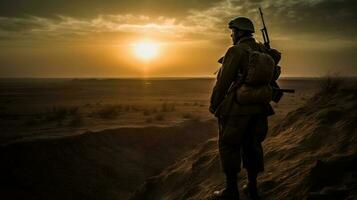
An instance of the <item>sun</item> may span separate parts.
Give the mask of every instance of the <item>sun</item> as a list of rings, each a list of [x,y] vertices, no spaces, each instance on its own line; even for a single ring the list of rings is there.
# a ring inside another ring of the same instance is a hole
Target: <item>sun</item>
[[[159,46],[156,42],[146,40],[148,41],[141,41],[134,44],[133,47],[134,53],[136,57],[142,60],[147,61],[154,59],[158,54],[159,50]]]

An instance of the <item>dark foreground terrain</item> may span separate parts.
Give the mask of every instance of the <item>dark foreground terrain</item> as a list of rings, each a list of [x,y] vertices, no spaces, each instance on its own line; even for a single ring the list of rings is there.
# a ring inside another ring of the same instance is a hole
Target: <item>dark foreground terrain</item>
[[[185,117],[184,122],[172,123],[171,119],[177,122],[177,118],[165,118],[152,122],[155,126],[121,127],[95,131],[88,131],[81,134],[52,134],[51,130],[59,130],[65,121],[56,129],[47,129],[46,135],[42,132],[37,136],[33,136],[38,128],[35,124],[30,127],[33,132],[30,136],[23,134],[13,136],[14,131],[9,131],[0,147],[0,199],[44,199],[48,200],[71,199],[83,199],[120,200],[124,199],[139,200],[205,200],[210,198],[212,191],[223,187],[224,183],[220,168],[217,147],[217,129],[215,120],[202,118]],[[303,101],[301,96],[302,106],[295,108],[291,105],[299,105],[291,100],[275,107],[278,112],[273,120],[269,135],[264,143],[266,166],[266,172],[259,177],[263,199],[285,200],[290,199],[328,200],[355,199],[357,195],[357,149],[356,145],[357,139],[356,123],[357,115],[357,92],[355,83],[329,80],[322,83],[317,94]],[[185,102],[189,99],[197,100],[207,98],[204,93],[201,98],[188,96],[182,104],[177,103],[176,108],[169,112],[165,110],[159,111],[168,116],[177,114],[183,109],[192,114],[207,107]],[[155,97],[150,100],[155,103],[165,92]],[[245,176],[242,172],[240,184],[244,184]],[[132,114],[143,116],[142,109]],[[16,124],[16,121],[4,121],[4,124]],[[285,116],[287,107],[294,109]],[[96,118],[88,117],[86,119],[96,122]],[[156,126],[164,123],[170,124],[166,126]],[[5,101],[9,96],[0,98]],[[108,118],[113,121],[118,118]],[[9,126],[2,129],[9,130]],[[22,130],[27,130],[25,126]]]
[[[185,152],[195,148],[197,144],[201,143],[215,135],[215,125],[214,121],[201,122],[197,121],[190,121],[177,126],[169,127],[121,128],[96,132],[87,132],[81,135],[62,137],[27,139],[4,145],[0,149],[0,195],[0,199],[56,199],[60,200],[67,199],[126,199],[147,177],[157,174],[166,166],[173,163],[177,159],[182,157]]]

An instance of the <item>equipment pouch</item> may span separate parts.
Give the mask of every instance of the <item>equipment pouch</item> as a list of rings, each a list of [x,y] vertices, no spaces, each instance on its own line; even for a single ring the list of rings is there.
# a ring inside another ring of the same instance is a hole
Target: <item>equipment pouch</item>
[[[236,98],[238,103],[242,104],[246,104],[265,103],[269,103],[272,99],[273,91],[271,86],[270,85],[252,86],[245,84],[244,84],[240,87],[239,87],[236,93]]]

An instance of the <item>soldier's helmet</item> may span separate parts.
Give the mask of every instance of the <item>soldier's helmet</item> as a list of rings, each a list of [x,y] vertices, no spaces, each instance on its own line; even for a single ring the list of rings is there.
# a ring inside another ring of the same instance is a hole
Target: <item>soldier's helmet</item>
[[[237,30],[249,31],[253,33],[255,32],[254,26],[252,21],[249,19],[245,17],[238,17],[230,21],[228,25],[230,29],[235,28],[239,29]]]

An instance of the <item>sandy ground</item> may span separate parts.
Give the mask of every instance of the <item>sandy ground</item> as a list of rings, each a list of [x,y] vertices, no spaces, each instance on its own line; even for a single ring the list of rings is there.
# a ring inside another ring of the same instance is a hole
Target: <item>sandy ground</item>
[[[104,80],[90,79],[1,79],[0,84],[0,142],[5,142],[25,137],[60,136],[78,134],[88,131],[96,131],[121,127],[144,127],[149,125],[162,126],[169,126],[193,119],[205,120],[214,118],[208,111],[210,91],[214,83],[214,79],[108,79]],[[285,95],[281,102],[273,105],[277,114],[270,118],[270,123],[274,124],[292,110],[303,104],[314,93],[318,80],[296,80],[281,80],[281,87],[296,89],[297,93]]]

